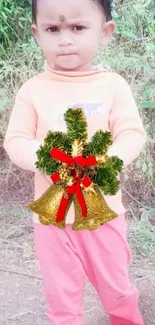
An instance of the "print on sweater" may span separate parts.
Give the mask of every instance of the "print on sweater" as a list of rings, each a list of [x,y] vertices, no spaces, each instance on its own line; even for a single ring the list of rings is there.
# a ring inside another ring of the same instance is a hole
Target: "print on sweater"
[[[66,106],[66,111],[69,108],[82,108],[85,113],[86,117],[91,117],[100,115],[104,114],[105,110],[105,106],[103,102],[94,101],[88,102],[90,101],[78,101],[80,102],[72,103],[71,103]],[[64,119],[64,113],[61,112],[59,115],[58,119],[59,121],[63,121]]]

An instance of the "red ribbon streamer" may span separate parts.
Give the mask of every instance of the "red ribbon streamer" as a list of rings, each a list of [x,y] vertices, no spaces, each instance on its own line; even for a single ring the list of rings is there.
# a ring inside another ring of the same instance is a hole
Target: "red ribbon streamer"
[[[58,210],[56,221],[59,222],[63,221],[69,202],[71,195],[75,194],[80,205],[83,217],[87,217],[87,209],[83,194],[81,188],[81,183],[85,186],[83,187],[88,187],[91,185],[92,181],[88,175],[83,179],[79,176],[78,178],[74,177],[75,181],[73,185],[67,187],[66,190],[66,196],[68,197],[63,196]],[[77,157],[73,158],[71,157],[63,151],[57,148],[53,148],[50,153],[51,156],[55,159],[63,163],[65,163],[69,165],[78,165],[82,167],[82,168],[92,166],[96,164],[96,159],[94,155],[86,158],[82,156]],[[52,182],[56,183],[61,180],[60,179],[60,174],[61,173],[57,172],[51,176]]]

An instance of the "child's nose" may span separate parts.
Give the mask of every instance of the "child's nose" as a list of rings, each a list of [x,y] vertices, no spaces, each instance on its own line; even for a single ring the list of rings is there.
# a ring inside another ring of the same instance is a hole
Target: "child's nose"
[[[59,46],[62,47],[60,46],[67,47],[65,46],[73,45],[73,41],[71,33],[68,32],[64,33],[66,32],[62,32],[59,39]]]

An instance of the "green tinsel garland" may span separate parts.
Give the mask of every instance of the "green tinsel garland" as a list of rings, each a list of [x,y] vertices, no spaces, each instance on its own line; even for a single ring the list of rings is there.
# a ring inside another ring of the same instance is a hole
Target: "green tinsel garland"
[[[88,137],[87,128],[87,124],[86,119],[83,112],[80,108],[75,109],[69,108],[64,116],[67,127],[67,133],[57,132],[53,132],[49,131],[46,138],[45,137],[44,143],[37,152],[38,161],[36,162],[36,166],[39,170],[48,175],[51,175],[57,172],[58,168],[61,164],[51,157],[50,154],[51,149],[55,147],[64,151],[71,156],[72,147],[72,143],[77,139],[82,140],[84,145],[83,156],[86,157],[92,155],[101,155],[106,154],[108,149],[112,144],[112,135],[110,132],[99,130],[94,134],[89,143],[86,142]],[[118,179],[118,174],[122,171],[123,163],[118,157],[110,157],[104,164],[98,166],[94,169],[88,168],[88,174],[91,178],[94,184],[98,185],[105,195],[115,195],[119,189],[120,183]]]

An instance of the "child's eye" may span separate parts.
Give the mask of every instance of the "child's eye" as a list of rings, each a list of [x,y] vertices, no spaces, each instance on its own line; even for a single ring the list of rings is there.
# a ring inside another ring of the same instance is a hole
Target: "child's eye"
[[[47,31],[51,33],[55,33],[59,31],[58,27],[54,26],[47,29]]]
[[[73,30],[76,31],[81,31],[85,29],[85,27],[83,26],[73,26]]]

